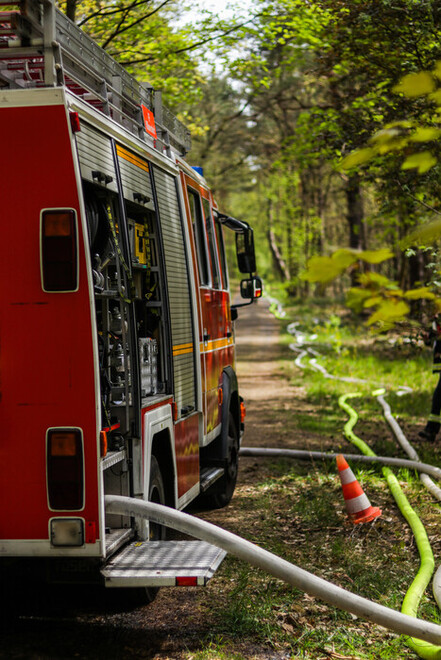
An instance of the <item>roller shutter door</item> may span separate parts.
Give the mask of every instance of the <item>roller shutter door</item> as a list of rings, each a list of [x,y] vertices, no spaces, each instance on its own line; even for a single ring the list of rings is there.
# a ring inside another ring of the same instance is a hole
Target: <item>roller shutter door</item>
[[[175,177],[154,166],[153,171],[157,198],[158,210],[163,242],[165,260],[170,313],[173,354],[174,388],[175,398],[178,408],[178,416],[182,416],[182,412],[193,410],[196,406],[195,389],[195,351],[192,318],[191,299],[189,287],[188,264],[185,247],[180,209],[178,202],[176,182]]]
[[[82,178],[88,181],[104,184],[107,189],[117,192],[117,183],[112,150],[112,146],[110,138],[101,133],[86,123],[81,123],[81,130],[75,134],[80,164],[81,174]],[[102,177],[108,177],[104,180]]]

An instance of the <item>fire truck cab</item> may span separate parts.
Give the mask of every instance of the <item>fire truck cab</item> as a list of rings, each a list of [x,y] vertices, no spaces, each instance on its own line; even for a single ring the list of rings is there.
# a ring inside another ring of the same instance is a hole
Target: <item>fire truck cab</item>
[[[234,492],[245,411],[238,387],[234,362],[234,322],[237,309],[231,307],[222,227],[235,231],[239,269],[250,276],[242,282],[242,295],[251,302],[262,293],[260,281],[255,275],[253,236],[249,225],[219,212],[204,178],[183,160],[189,146],[188,132],[162,106],[159,94],[140,84],[54,7],[53,1],[28,0],[0,15],[0,140],[3,161],[1,222],[4,248],[0,266],[0,413],[3,430],[0,446],[0,567],[3,575],[43,568],[48,580],[61,582],[79,579],[112,587],[152,587],[177,584],[205,584],[223,558],[222,551],[198,541],[166,541],[164,528],[143,521],[105,513],[104,495],[115,494],[145,499],[182,509],[200,495],[217,507],[228,504]]]

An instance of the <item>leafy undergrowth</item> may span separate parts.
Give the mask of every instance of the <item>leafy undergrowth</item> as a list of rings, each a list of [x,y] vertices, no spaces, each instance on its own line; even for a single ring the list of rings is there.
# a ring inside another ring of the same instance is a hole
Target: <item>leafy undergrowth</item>
[[[413,535],[394,502],[379,467],[351,467],[373,505],[382,508],[382,516],[372,523],[354,526],[347,520],[340,484],[333,461],[316,461],[312,464],[295,460],[242,459],[242,478],[234,500],[234,512],[219,514],[218,523],[305,569],[360,595],[397,610],[418,569],[419,559]],[[280,434],[266,439],[266,445],[359,453],[343,438],[342,430],[348,416],[338,407],[338,397],[343,393],[358,391],[361,397],[350,400],[360,415],[355,431],[379,455],[405,456],[383,418],[382,409],[372,391],[384,384],[392,411],[410,441],[414,441],[428,411],[435,377],[431,378],[431,354],[421,343],[405,335],[373,336],[341,320],[336,312],[308,306],[308,310],[293,309],[281,325],[282,330],[292,320],[302,319],[299,327],[305,334],[305,344],[313,346],[319,353],[318,361],[332,374],[362,378],[370,382],[354,385],[324,378],[322,374],[296,366],[288,344],[292,342],[292,336],[283,336],[280,372],[291,380],[292,391],[267,412],[273,427],[280,426]],[[202,651],[186,656],[195,660],[206,658],[367,658],[417,658],[400,636],[326,604],[232,558],[227,558],[217,580],[216,601],[216,615]],[[436,559],[441,551],[439,505],[423,486],[415,473],[403,469],[395,471],[403,490],[424,524]],[[440,615],[432,594],[428,591],[419,608],[419,617],[440,623]],[[423,461],[440,465],[441,446],[420,442],[414,444]],[[401,396],[396,393],[403,384],[413,390]],[[246,444],[253,444],[254,436]]]

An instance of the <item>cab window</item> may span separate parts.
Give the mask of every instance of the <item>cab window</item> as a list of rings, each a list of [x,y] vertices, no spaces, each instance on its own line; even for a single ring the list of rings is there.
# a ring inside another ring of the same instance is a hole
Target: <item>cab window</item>
[[[208,240],[208,244],[212,269],[213,284],[213,288],[217,289],[221,288],[220,278],[216,244],[216,239],[214,231],[213,220],[209,200],[202,198],[203,207],[205,218],[205,222]]]
[[[197,254],[198,267],[200,283],[203,287],[209,285],[209,278],[208,259],[204,226],[199,193],[187,187],[190,210]]]
[[[227,264],[225,250],[225,246],[223,238],[222,225],[215,213],[214,223],[219,251],[220,259],[220,264],[224,288],[228,290],[228,277]]]

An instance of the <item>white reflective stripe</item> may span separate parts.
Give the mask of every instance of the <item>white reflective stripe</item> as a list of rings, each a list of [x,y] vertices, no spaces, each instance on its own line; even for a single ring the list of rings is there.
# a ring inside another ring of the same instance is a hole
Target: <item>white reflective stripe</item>
[[[365,493],[364,493],[354,498],[345,500],[346,508],[348,513],[356,513],[367,509],[371,506],[368,498]]]
[[[349,467],[339,472],[340,476],[340,477],[342,485],[343,485],[354,482],[356,479],[350,467],[349,469]]]

